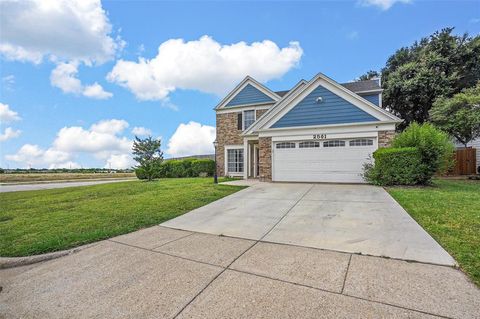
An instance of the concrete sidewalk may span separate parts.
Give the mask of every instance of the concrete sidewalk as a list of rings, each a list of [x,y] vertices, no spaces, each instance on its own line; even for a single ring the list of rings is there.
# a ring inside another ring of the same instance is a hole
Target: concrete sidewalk
[[[281,244],[277,244],[183,231],[156,226],[102,242],[72,255],[34,265],[0,271],[0,317],[11,318],[252,318],[469,318],[477,318],[480,307],[480,291],[459,271],[454,268],[343,253]]]

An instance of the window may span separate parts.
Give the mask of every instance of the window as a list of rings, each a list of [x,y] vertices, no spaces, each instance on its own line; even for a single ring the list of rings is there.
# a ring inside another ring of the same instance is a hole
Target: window
[[[255,110],[249,110],[243,112],[243,129],[245,130],[249,128],[255,121]]]
[[[295,143],[293,142],[280,142],[282,143],[277,143],[276,146],[277,149],[284,149],[295,148]]]
[[[373,145],[373,140],[371,139],[358,139],[354,140],[350,140],[349,142],[349,146],[368,146]]]
[[[308,141],[304,142],[300,142],[299,144],[299,148],[319,148],[320,146],[320,142],[311,141]]]
[[[323,142],[323,147],[344,147],[345,145],[345,141],[341,140],[329,140],[331,141],[327,141]]]
[[[243,159],[243,149],[228,149],[227,152],[227,163],[228,167],[227,168],[229,173],[242,173],[243,171],[243,164],[244,166]]]

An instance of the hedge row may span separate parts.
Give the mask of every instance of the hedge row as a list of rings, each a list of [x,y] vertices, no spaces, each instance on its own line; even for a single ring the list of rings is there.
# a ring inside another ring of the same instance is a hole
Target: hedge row
[[[215,161],[208,159],[185,159],[181,160],[172,160],[164,161],[155,171],[154,178],[172,178],[195,177],[200,177],[213,176],[215,169]],[[137,168],[135,171],[137,178],[142,179],[147,179],[147,178],[142,168]]]
[[[383,148],[379,149],[372,154],[375,160],[375,165],[370,164],[366,164],[364,176],[367,182],[378,185],[414,185],[422,183],[425,179],[425,176],[428,175],[428,166],[422,162],[422,155],[419,149],[415,147],[406,147],[402,148]]]

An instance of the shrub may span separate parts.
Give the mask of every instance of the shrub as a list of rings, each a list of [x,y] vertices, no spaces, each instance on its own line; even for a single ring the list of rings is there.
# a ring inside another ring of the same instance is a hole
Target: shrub
[[[396,136],[391,144],[395,148],[414,147],[418,149],[420,153],[423,166],[425,170],[424,179],[419,183],[424,184],[428,184],[435,173],[444,173],[452,166],[453,162],[454,146],[449,136],[442,131],[436,128],[432,124],[426,123],[420,125],[416,123],[412,123],[406,130]]]
[[[212,176],[214,175],[215,167],[215,161],[208,159],[203,159],[199,160],[195,160],[192,164],[192,172],[194,176]]]
[[[162,164],[161,177],[172,178],[192,177],[207,176],[213,176],[215,167],[215,163],[213,160],[205,159],[200,160],[194,159],[184,159],[182,160],[170,160],[166,161]]]
[[[419,149],[412,147],[407,147],[403,148],[383,148],[379,149],[373,153],[375,164],[366,164],[364,168],[364,177],[367,182],[377,185],[413,185],[420,184],[425,179],[426,165],[422,163],[422,157]]]

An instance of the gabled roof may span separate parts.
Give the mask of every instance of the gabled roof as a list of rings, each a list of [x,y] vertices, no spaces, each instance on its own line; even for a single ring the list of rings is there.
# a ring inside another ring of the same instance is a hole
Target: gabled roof
[[[382,89],[379,82],[379,79],[373,79],[371,80],[359,81],[344,83],[341,84],[342,86],[355,93],[367,92],[382,91]]]
[[[301,96],[309,93],[321,84],[334,93],[341,96],[357,107],[376,118],[381,122],[401,122],[399,118],[385,110],[363,98],[349,89],[340,84],[321,73],[312,78],[309,82],[301,81],[280,100],[275,104],[248,129],[244,134],[245,135],[251,134],[257,131],[269,128],[298,103]],[[369,81],[360,81],[363,82],[371,82]]]
[[[272,91],[268,88],[251,77],[250,76],[246,76],[225,98],[221,100],[219,104],[215,108],[215,110],[221,109],[226,107],[230,101],[232,101],[242,90],[248,86],[250,86],[259,91],[267,97],[271,98],[271,101],[264,100],[264,101],[260,103],[254,102],[255,103],[237,104],[228,107],[238,107],[248,105],[268,104],[272,104],[281,99],[279,95]]]

